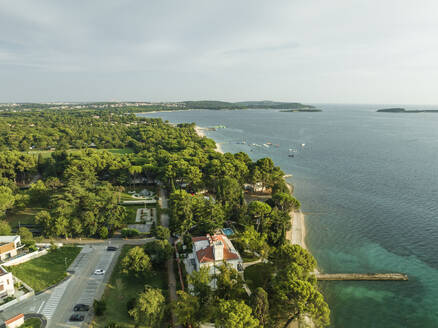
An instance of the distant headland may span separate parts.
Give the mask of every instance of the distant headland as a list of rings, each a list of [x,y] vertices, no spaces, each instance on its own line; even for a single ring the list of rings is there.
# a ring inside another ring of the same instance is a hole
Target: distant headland
[[[207,101],[187,101],[183,102],[186,108],[195,109],[227,110],[250,109],[273,109],[296,110],[313,110],[316,108],[314,106],[293,102],[260,101],[229,102],[219,101],[205,100]]]
[[[398,113],[438,113],[438,110],[407,110],[404,108],[386,108],[384,109],[378,109],[377,112]]]

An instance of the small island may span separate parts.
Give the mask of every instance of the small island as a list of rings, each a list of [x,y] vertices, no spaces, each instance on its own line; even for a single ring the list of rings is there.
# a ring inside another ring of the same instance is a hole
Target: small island
[[[438,110],[407,110],[404,108],[387,108],[385,109],[380,109],[376,111],[378,112],[397,113],[438,113]]]

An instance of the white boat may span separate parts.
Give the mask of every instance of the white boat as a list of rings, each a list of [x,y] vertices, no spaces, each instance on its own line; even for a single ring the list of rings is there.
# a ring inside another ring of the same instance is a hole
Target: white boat
[[[303,143],[301,145],[302,147],[306,147],[304,146],[307,144]]]
[[[263,144],[264,147],[268,148],[271,147],[267,144]]]

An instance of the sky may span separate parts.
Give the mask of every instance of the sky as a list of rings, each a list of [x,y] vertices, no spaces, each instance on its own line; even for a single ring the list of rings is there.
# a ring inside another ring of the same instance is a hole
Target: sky
[[[426,0],[273,0],[224,0],[220,1],[198,0],[0,0],[0,102],[97,101],[173,101],[214,99],[228,101],[257,100],[297,101],[307,103],[438,104],[436,83],[438,76],[438,2]]]

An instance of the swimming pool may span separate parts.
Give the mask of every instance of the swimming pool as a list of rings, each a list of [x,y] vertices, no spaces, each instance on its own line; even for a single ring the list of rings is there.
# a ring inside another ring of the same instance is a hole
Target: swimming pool
[[[234,231],[230,228],[223,228],[222,231],[226,236],[230,236],[234,234]]]

